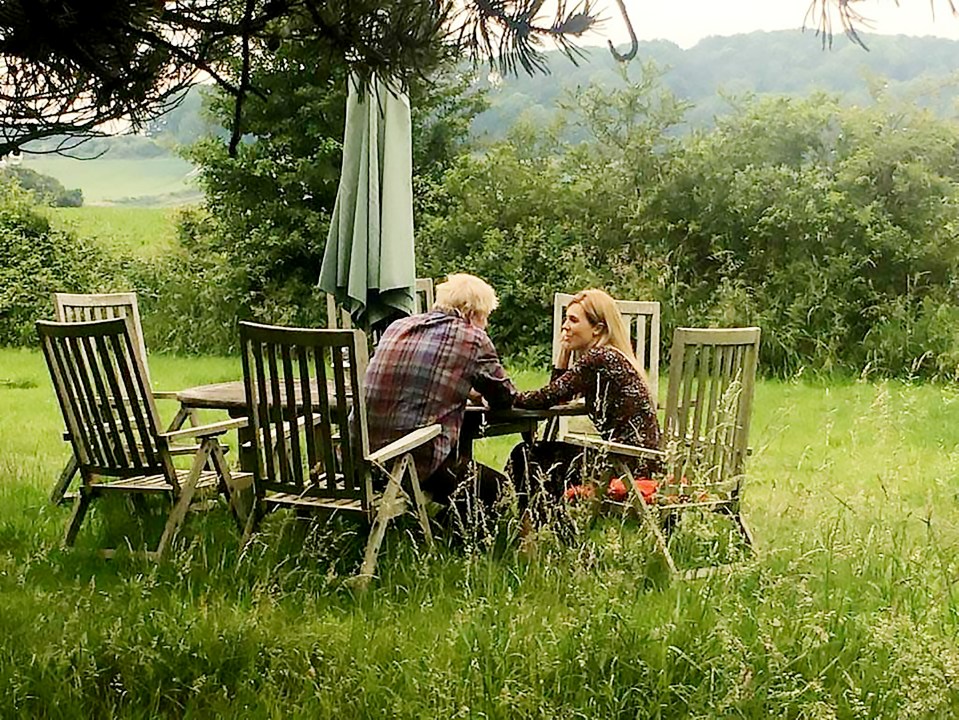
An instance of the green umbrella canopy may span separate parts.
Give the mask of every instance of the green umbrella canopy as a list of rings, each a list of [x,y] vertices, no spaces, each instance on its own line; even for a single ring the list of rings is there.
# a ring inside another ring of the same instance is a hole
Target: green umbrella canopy
[[[401,313],[412,314],[414,306],[415,266],[412,199],[411,115],[408,96],[375,77],[369,87],[360,87],[356,78],[351,76],[349,83],[341,176],[320,273],[319,287],[334,296],[338,304],[347,309],[357,325],[368,328],[382,319]]]

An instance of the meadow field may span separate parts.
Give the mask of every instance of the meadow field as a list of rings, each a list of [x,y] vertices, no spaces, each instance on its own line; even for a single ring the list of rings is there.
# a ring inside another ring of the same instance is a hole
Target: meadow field
[[[194,165],[177,156],[163,156],[148,158],[115,158],[104,157],[88,160],[52,155],[27,155],[22,162],[23,166],[56,178],[68,189],[81,188],[86,206],[119,203],[143,206],[174,206],[202,200],[202,195],[193,180]]]
[[[75,208],[43,208],[43,212],[49,217],[54,227],[81,237],[91,238],[108,251],[115,254],[122,253],[145,259],[160,257],[176,249],[178,245],[176,234],[176,219],[179,209],[175,207],[103,206],[83,206]]]
[[[81,532],[76,549],[62,550],[58,538],[69,509],[49,506],[46,496],[68,453],[60,437],[62,423],[42,359],[36,350],[0,349],[0,652],[0,717],[343,717],[582,718],[773,717],[796,718],[949,718],[959,714],[959,662],[956,546],[959,541],[959,392],[951,385],[835,380],[763,381],[758,385],[744,508],[757,538],[758,553],[732,571],[696,581],[668,580],[645,532],[632,521],[607,518],[572,541],[560,542],[546,529],[521,550],[515,521],[506,516],[490,536],[441,532],[437,551],[426,553],[412,522],[389,531],[376,580],[366,595],[355,596],[344,581],[359,565],[362,529],[346,521],[306,526],[278,513],[245,552],[224,506],[192,517],[174,554],[159,566],[129,556],[106,562],[95,553],[98,541],[128,529],[122,506],[104,506]],[[149,362],[158,390],[236,378],[240,364],[233,358],[180,358],[158,355]],[[724,543],[724,525],[706,517],[684,520],[673,541],[681,566],[693,567]],[[487,440],[479,458],[500,466],[515,439]],[[530,388],[545,379],[541,373],[519,373],[520,384]]]

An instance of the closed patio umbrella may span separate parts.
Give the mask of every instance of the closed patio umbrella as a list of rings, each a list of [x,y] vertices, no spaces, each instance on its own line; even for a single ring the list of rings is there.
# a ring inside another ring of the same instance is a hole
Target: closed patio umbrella
[[[410,105],[406,94],[375,77],[368,88],[360,88],[354,76],[349,81],[341,177],[320,272],[319,287],[334,296],[339,304],[349,310],[354,323],[367,329],[377,322],[400,313],[411,314],[414,306],[415,262],[413,237],[411,131]]]

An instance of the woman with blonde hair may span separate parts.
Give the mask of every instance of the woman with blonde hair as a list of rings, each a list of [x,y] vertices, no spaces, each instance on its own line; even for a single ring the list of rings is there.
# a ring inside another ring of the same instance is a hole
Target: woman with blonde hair
[[[562,348],[550,384],[537,390],[518,394],[514,399],[514,407],[540,409],[567,402],[579,397],[584,397],[589,417],[603,439],[651,448],[659,447],[660,431],[656,415],[656,403],[649,390],[648,382],[631,346],[626,325],[613,299],[604,290],[588,289],[577,293],[568,305],[561,331]],[[536,443],[532,448],[522,444],[513,449],[508,470],[519,492],[528,496],[541,483],[548,494],[559,497],[568,485],[582,483],[582,448],[561,441]],[[634,475],[648,477],[660,470],[657,462],[638,458],[633,467]],[[568,368],[572,354],[578,355],[575,363]]]

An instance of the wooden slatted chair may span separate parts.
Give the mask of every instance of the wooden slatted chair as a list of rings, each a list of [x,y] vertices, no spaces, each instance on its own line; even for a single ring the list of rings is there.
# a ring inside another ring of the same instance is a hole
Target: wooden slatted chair
[[[639,301],[615,300],[616,305],[626,322],[634,352],[647,377],[651,396],[658,403],[660,352],[660,303],[655,301]],[[569,432],[574,431],[599,436],[587,418],[577,418],[571,423],[570,417],[557,418],[546,425],[544,437],[551,440],[555,439],[563,440]],[[561,331],[566,309],[575,295],[564,293],[555,293],[553,307],[552,361],[555,368],[562,348],[562,335]],[[569,360],[575,362],[575,356]]]
[[[128,317],[75,323],[37,322],[37,329],[82,481],[64,536],[65,545],[72,545],[92,502],[102,496],[119,493],[137,496],[161,493],[172,497],[173,505],[157,547],[147,555],[159,560],[173,540],[199,490],[210,488],[231,495],[234,482],[243,482],[243,475],[230,473],[217,438],[221,434],[246,424],[245,418],[162,433],[141,349],[137,347],[132,319]],[[175,469],[170,444],[187,436],[199,442],[190,470]],[[114,551],[108,548],[103,554],[112,555]]]
[[[370,452],[363,385],[368,359],[366,336],[361,331],[284,328],[241,322],[240,331],[245,388],[249,407],[256,468],[254,474],[255,506],[244,537],[249,538],[264,512],[283,507],[322,514],[353,513],[372,525],[356,585],[365,586],[375,571],[377,556],[389,521],[405,512],[412,505],[428,544],[433,542],[423,496],[411,451],[435,438],[441,430],[439,423],[421,428],[376,451]]]
[[[129,326],[135,349],[143,360],[149,381],[149,368],[136,293],[111,293],[91,294],[53,293],[53,301],[56,321],[62,323],[87,322],[105,319],[122,318],[129,318]],[[78,471],[78,464],[75,456],[71,456],[65,465],[51,491],[50,502],[58,505],[66,499],[69,486]],[[185,409],[181,406],[167,430],[179,430],[188,420],[193,427],[200,424],[196,413]],[[176,392],[153,390],[153,400],[176,400]],[[196,448],[187,448],[191,453]]]
[[[671,354],[662,451],[603,441],[589,435],[569,434],[567,440],[608,454],[623,478],[631,477],[627,463],[631,457],[660,457],[666,464],[666,477],[660,482],[655,503],[647,503],[639,489],[628,481],[629,502],[650,525],[671,571],[676,572],[676,566],[668,547],[668,535],[683,512],[692,509],[706,509],[726,514],[732,519],[748,548],[753,546],[752,535],[741,513],[741,496],[760,342],[760,328],[751,327],[728,329],[679,328],[675,331]]]
[[[415,283],[415,302],[414,313],[416,314],[430,311],[435,303],[435,299],[434,282],[432,278],[416,278]]]

